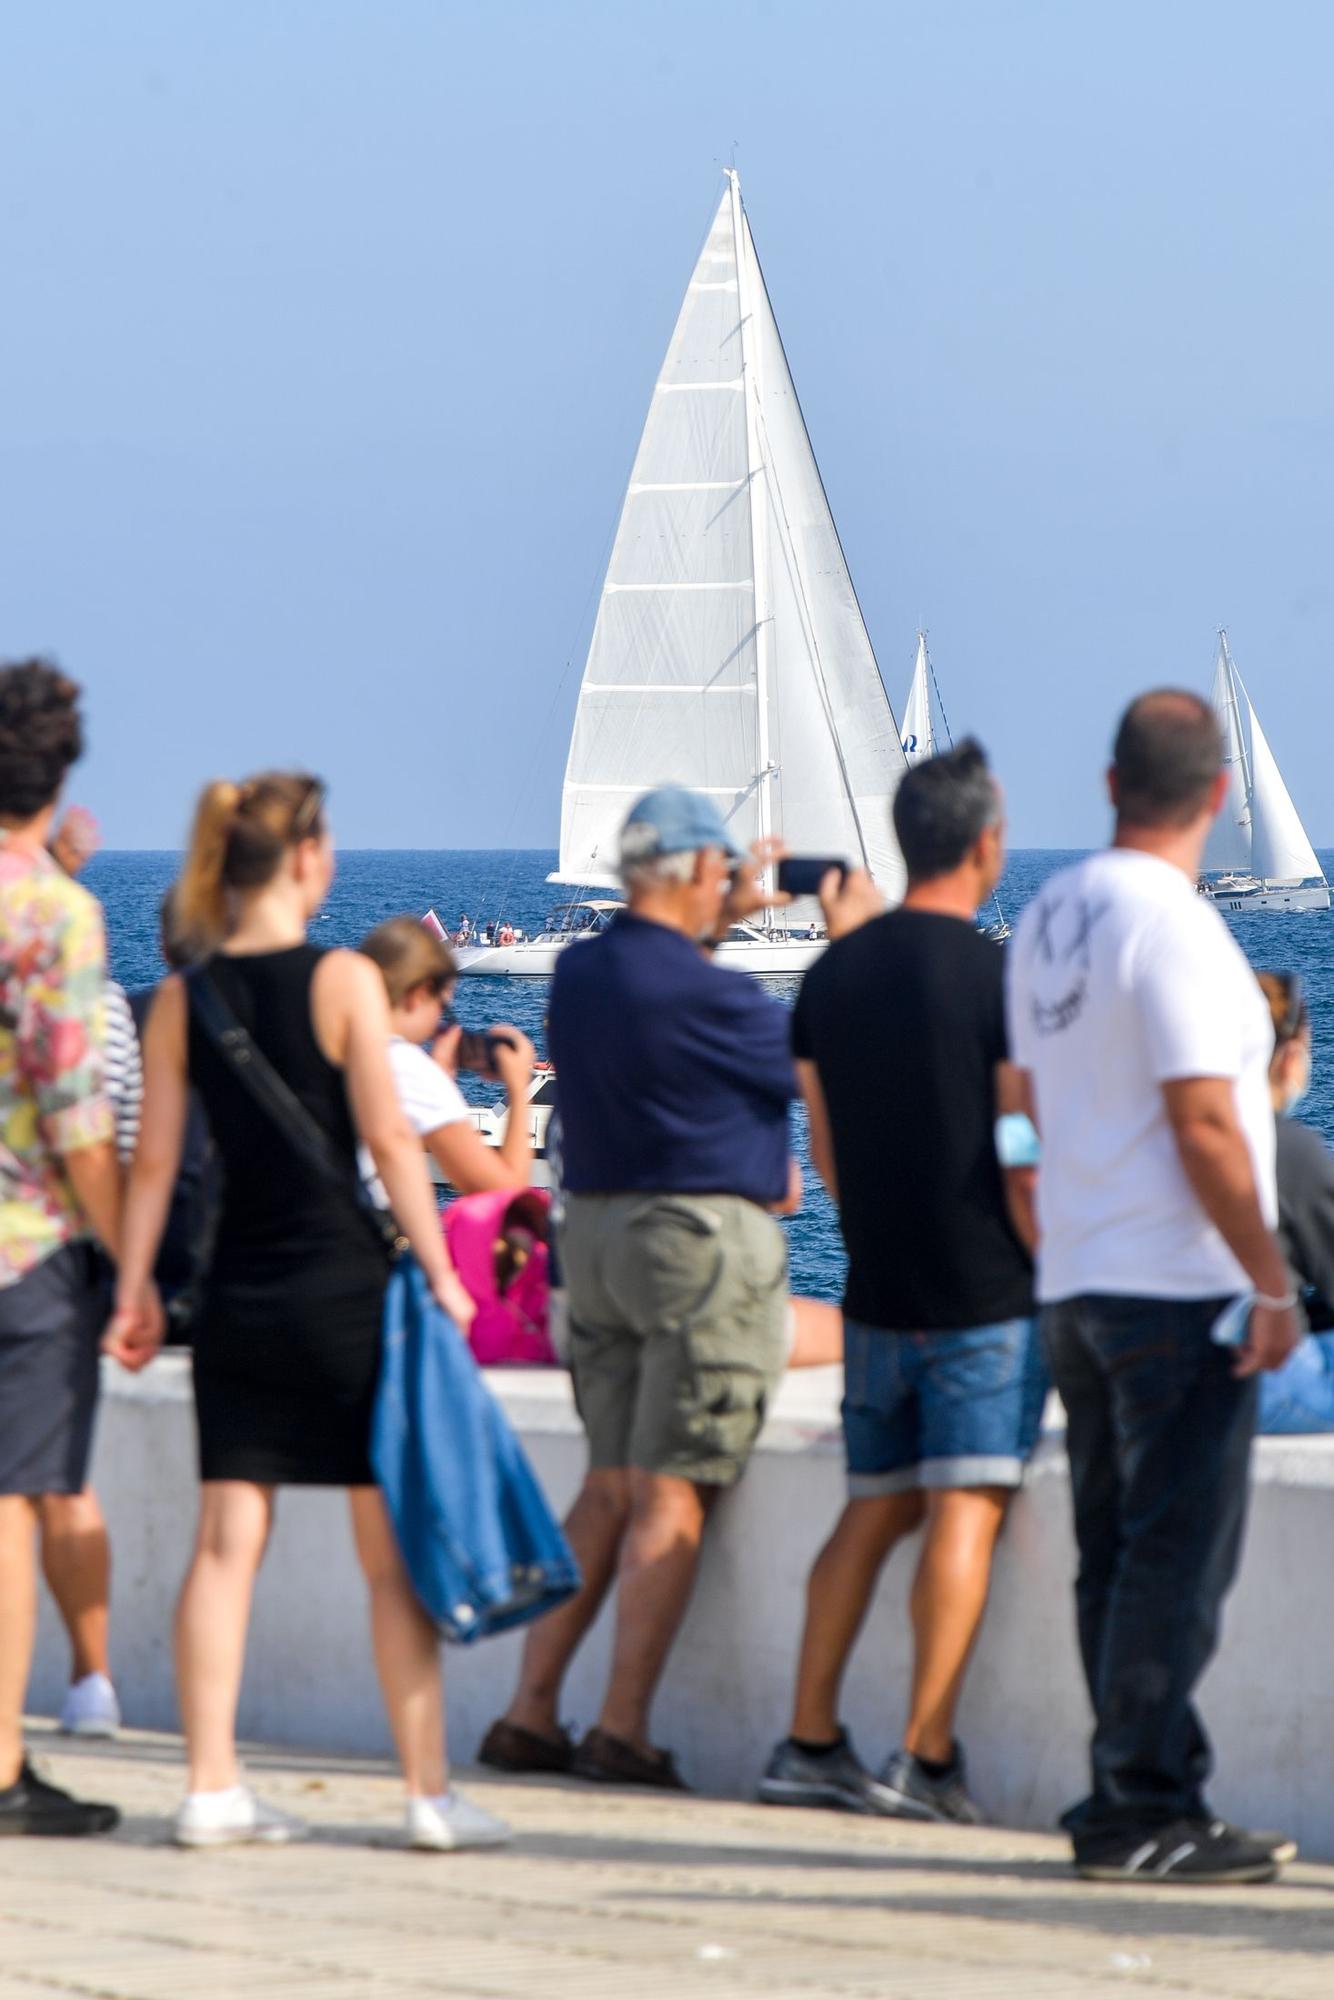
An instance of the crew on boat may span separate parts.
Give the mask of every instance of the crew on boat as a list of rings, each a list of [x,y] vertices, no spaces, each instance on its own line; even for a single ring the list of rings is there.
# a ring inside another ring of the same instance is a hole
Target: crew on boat
[[[508,920],[501,923],[496,938],[496,943],[502,947],[513,945],[517,941],[514,928]]]

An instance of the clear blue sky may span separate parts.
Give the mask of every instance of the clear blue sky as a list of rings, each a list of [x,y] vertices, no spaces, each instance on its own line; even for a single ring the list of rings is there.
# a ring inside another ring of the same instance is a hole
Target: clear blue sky
[[[1115,710],[1139,686],[1166,679],[1206,685],[1221,620],[1314,839],[1332,843],[1334,424],[1334,9],[1284,0],[1068,0],[703,0],[465,4],[454,0],[52,0],[5,10],[0,29],[0,652],[52,648],[88,687],[94,749],[78,783],[114,845],[174,845],[200,778],[299,759],[334,781],[339,836],[354,845],[554,845],[569,723],[600,573],[653,380],[733,142],[779,322],[892,701],[901,706],[918,618],[926,621],[954,723],[979,729],[1008,780],[1018,843],[1074,846],[1102,837],[1098,776]]]

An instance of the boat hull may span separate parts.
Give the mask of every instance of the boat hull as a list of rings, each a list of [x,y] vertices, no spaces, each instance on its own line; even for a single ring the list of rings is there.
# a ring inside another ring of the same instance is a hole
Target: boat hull
[[[1225,880],[1204,884],[1201,894],[1228,914],[1244,914],[1264,912],[1290,912],[1323,911],[1330,909],[1330,889],[1324,882],[1292,885],[1232,882]]]
[[[467,947],[455,952],[460,977],[550,977],[561,952],[584,940],[575,938],[562,941],[536,941],[500,947]],[[829,940],[792,938],[723,942],[714,955],[718,964],[762,976],[799,976],[820,956]]]
[[[542,942],[534,941],[503,946],[476,946],[454,949],[460,977],[545,977],[551,975],[560,952],[573,940]]]

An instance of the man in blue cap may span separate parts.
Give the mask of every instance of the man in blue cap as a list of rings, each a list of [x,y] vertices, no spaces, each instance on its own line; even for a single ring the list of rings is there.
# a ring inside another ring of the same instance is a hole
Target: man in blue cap
[[[787,1267],[785,1240],[772,1215],[793,1201],[787,1118],[795,1087],[787,1013],[746,975],[713,964],[709,951],[733,922],[778,899],[760,889],[759,869],[772,853],[743,854],[707,797],[668,785],[639,800],[621,831],[620,873],[628,902],[603,935],[562,952],[550,993],[549,1042],[558,1080],[566,1215],[562,1236],[576,1398],[590,1444],[589,1470],[566,1526],[585,1579],[580,1594],[533,1629],[514,1700],[482,1744],[482,1761],[507,1770],[564,1770],[591,1779],[685,1789],[672,1758],[649,1738],[649,1707],[690,1597],[709,1505],[742,1474],[786,1359]],[[563,1674],[614,1580],[619,1590],[612,1672],[598,1723],[576,1748],[558,1723]]]

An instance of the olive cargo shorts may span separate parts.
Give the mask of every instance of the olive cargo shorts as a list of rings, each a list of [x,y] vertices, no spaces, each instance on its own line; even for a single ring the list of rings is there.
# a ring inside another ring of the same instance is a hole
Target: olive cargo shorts
[[[568,1196],[560,1243],[568,1287],[572,1371],[577,1405],[588,1436],[592,1469],[635,1467],[718,1487],[735,1483],[745,1466],[787,1359],[787,1255],[784,1234],[771,1216],[740,1196],[641,1194]]]

